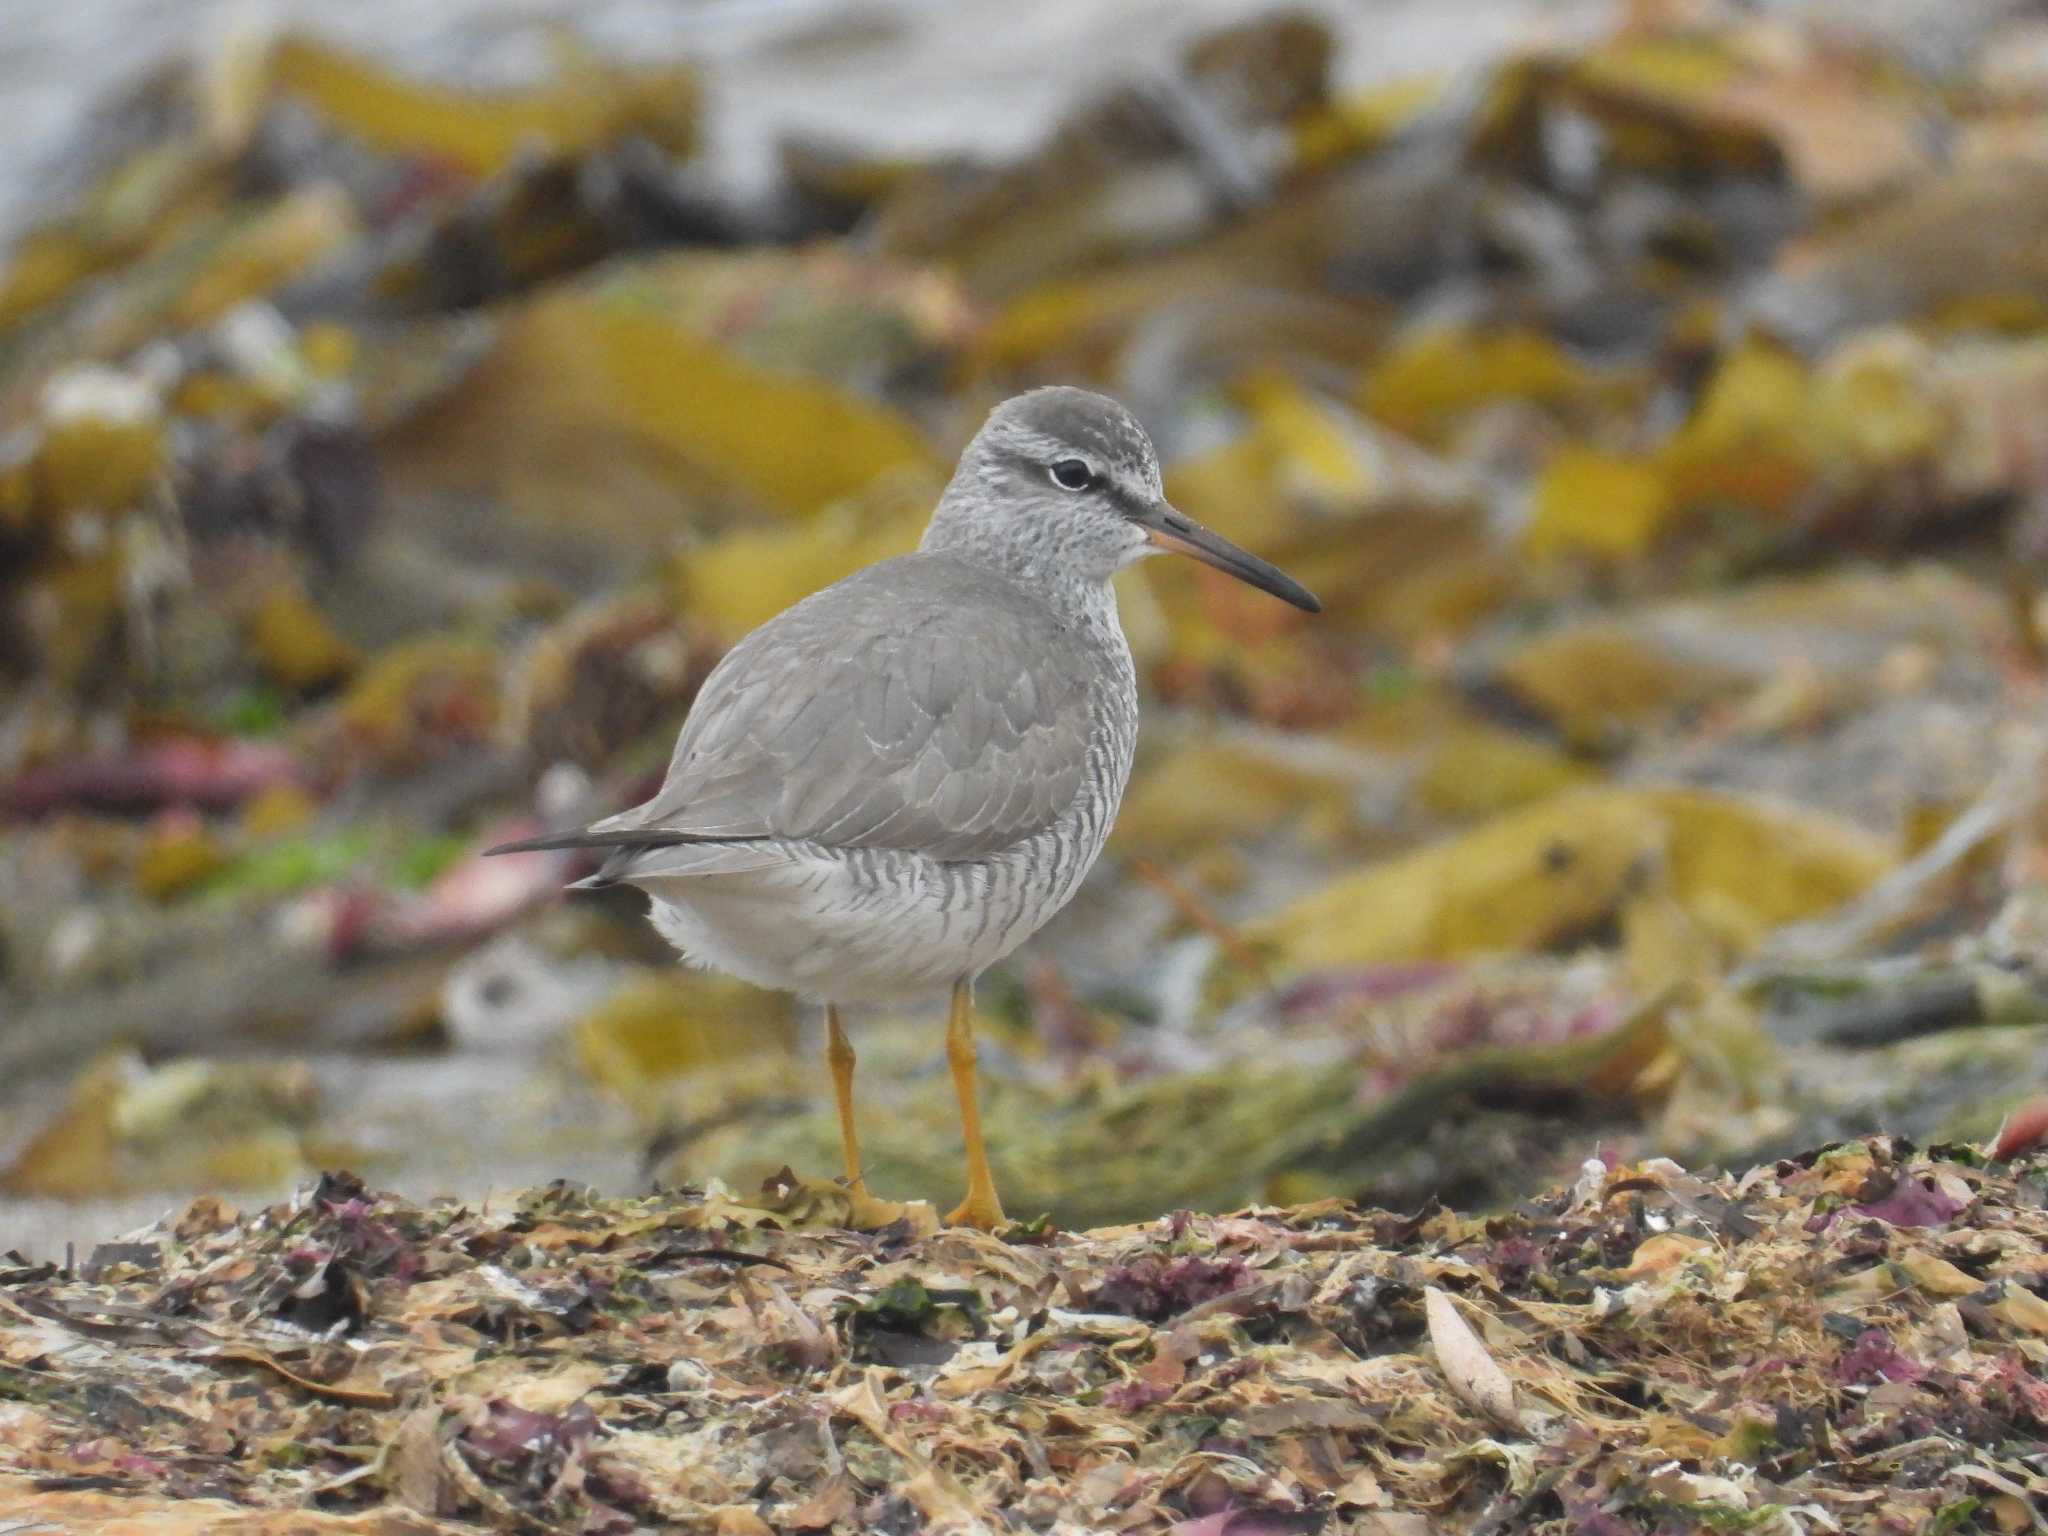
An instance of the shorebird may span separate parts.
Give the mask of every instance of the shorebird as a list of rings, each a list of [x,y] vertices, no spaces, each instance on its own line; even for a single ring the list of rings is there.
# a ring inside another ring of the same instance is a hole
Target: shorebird
[[[1297,581],[1179,513],[1165,498],[1156,452],[1139,422],[1115,400],[1075,388],[1050,386],[1001,403],[965,449],[916,552],[872,565],[802,600],[741,639],[707,677],[684,723],[661,790],[644,803],[577,831],[506,844],[491,853],[564,848],[608,849],[602,867],[580,887],[631,884],[651,896],[650,919],[688,961],[822,1002],[847,1185],[864,1190],[853,1102],[854,1056],[840,1008],[952,990],[946,1047],[965,1139],[967,1194],[948,1221],[993,1230],[1004,1218],[981,1136],[970,1001],[975,977],[1018,947],[1067,903],[1099,855],[1129,778],[1138,720],[1137,682],[1110,579],[1120,569],[1161,550],[1188,554],[1310,613],[1321,606]]]

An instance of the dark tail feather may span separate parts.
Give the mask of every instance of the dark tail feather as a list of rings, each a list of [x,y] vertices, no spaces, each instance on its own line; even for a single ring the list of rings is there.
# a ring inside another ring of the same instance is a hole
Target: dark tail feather
[[[744,842],[752,839],[711,836],[658,829],[626,829],[599,831],[587,829],[539,836],[505,843],[484,850],[483,857],[513,853],[589,848],[654,848],[706,842]]]

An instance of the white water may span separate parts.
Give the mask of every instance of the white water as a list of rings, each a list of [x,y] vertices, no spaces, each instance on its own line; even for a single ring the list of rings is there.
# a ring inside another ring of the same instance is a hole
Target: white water
[[[53,174],[96,101],[169,56],[217,48],[224,36],[297,28],[450,79],[503,81],[531,75],[545,64],[547,23],[567,20],[607,55],[641,59],[687,57],[703,63],[711,89],[709,164],[742,181],[764,174],[776,136],[794,129],[900,156],[946,150],[1004,157],[1035,143],[1068,105],[1137,70],[1162,66],[1191,38],[1220,24],[1275,9],[1270,0],[767,0],[294,0],[0,0],[0,241],[15,234],[63,189]],[[1600,0],[1313,0],[1342,41],[1337,70],[1345,86],[1482,65],[1522,41],[1596,23],[1611,7]]]

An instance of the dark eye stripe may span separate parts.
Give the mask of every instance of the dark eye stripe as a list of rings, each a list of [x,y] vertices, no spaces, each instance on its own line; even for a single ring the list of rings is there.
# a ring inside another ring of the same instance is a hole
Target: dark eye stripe
[[[1132,492],[1114,481],[1105,481],[1101,488],[1114,504],[1121,515],[1130,518],[1136,518],[1148,511],[1150,503],[1147,499]]]
[[[1151,507],[1152,498],[1142,492],[1127,488],[1125,484],[1107,474],[1095,472],[1089,488],[1110,500],[1121,515],[1133,518],[1145,515]],[[1033,456],[1008,450],[1001,455],[1002,462],[1015,472],[1052,479],[1049,464]],[[1072,454],[1065,454],[1056,463],[1077,457]]]

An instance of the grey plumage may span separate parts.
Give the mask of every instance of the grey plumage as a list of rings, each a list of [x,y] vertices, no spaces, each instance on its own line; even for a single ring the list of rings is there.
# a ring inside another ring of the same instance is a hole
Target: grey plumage
[[[707,679],[677,743],[662,790],[645,804],[595,825],[593,832],[657,828],[704,838],[796,840],[838,847],[914,850],[948,861],[995,854],[1051,825],[1080,788],[1089,734],[1089,649],[1049,606],[1000,576],[951,555],[915,554],[872,566],[798,604],[739,643]],[[630,878],[631,856],[620,856],[608,876]]]
[[[998,407],[967,448],[917,553],[870,567],[800,602],[741,640],[707,679],[683,727],[662,788],[647,802],[586,829],[491,850],[585,846],[611,850],[593,883],[631,882],[651,895],[650,920],[688,958],[756,983],[823,999],[848,1186],[863,1188],[852,1100],[854,1055],[834,1005],[953,987],[947,1046],[965,1134],[969,1193],[951,1219],[994,1230],[1004,1219],[981,1139],[968,999],[972,978],[1027,939],[1069,900],[1101,850],[1128,779],[1137,728],[1137,682],[1109,580],[1118,569],[1161,549],[1190,554],[1313,612],[1316,599],[1278,570],[1199,527],[1167,504],[1150,439],[1122,406],[1082,390],[1038,389]]]
[[[998,407],[963,455],[918,553],[874,565],[800,602],[741,640],[707,679],[683,728],[662,787],[650,800],[580,832],[511,846],[600,846],[611,851],[592,884],[631,882],[654,896],[654,920],[687,956],[762,984],[844,1001],[899,995],[969,978],[1023,941],[1066,902],[1100,851],[1129,774],[1137,721],[1136,680],[1108,581],[1117,569],[1163,547],[1193,554],[1307,608],[1315,601],[1281,573],[1197,527],[1165,504],[1157,461],[1143,428],[1115,402],[1077,389],[1036,390]]]

